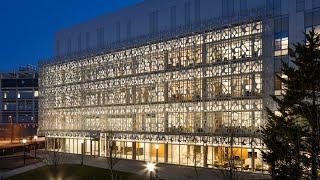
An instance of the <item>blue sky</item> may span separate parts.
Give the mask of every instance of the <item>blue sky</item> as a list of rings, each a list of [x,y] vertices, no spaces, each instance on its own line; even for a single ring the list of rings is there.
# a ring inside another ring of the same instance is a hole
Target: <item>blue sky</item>
[[[0,0],[0,71],[8,71],[16,69],[20,66],[28,64],[37,65],[38,60],[49,58],[53,56],[54,48],[54,43],[55,33],[60,30],[89,20],[95,17],[133,5],[143,1],[144,0]]]

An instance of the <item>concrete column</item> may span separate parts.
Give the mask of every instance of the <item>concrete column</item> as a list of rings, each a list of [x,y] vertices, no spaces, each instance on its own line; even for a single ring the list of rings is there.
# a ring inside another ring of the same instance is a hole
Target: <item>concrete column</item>
[[[216,159],[215,156],[215,148],[216,147],[212,146],[212,163],[214,167],[215,159]]]
[[[251,165],[251,171],[255,171],[255,152],[254,147],[250,150],[252,150]]]
[[[136,142],[132,142],[132,159],[135,160],[136,160]]]
[[[168,126],[169,128],[168,121],[168,112],[164,112],[165,118],[165,123],[164,121],[165,125],[165,130],[164,128],[165,132],[168,132],[169,131]]]
[[[89,142],[90,140],[89,144],[90,142],[90,154],[92,157],[92,141],[90,136]]]
[[[203,47],[201,47],[202,49],[202,63],[205,64],[207,59],[206,55],[207,55],[206,49],[206,45],[204,42],[201,46]],[[204,38],[205,40],[205,37]]]
[[[165,51],[164,54],[164,64],[165,68],[168,68],[168,51]]]
[[[168,163],[168,143],[165,143],[164,146],[164,162],[167,163]]]
[[[55,151],[56,148],[55,143],[56,142],[56,138],[52,138],[53,140],[53,148],[51,148]]]
[[[208,152],[208,147],[209,146],[205,145],[203,147],[203,166],[206,167],[207,167]]]
[[[100,157],[100,137],[98,141],[97,140],[98,144],[98,157]]]

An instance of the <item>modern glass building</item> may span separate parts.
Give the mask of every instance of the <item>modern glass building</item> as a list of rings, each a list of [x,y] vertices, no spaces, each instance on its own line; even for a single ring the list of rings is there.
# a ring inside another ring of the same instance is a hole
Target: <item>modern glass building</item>
[[[228,167],[231,158],[238,170],[263,171],[269,168],[262,162],[261,151],[265,148],[259,137],[259,129],[265,124],[264,107],[275,107],[269,97],[270,94],[281,95],[281,85],[275,75],[280,71],[281,60],[288,61],[288,43],[303,39],[303,32],[312,27],[317,27],[320,2],[309,0],[297,0],[292,3],[287,0],[246,1],[222,0],[174,0],[170,1],[148,0],[133,7],[102,17],[81,25],[57,33],[57,56],[54,61],[42,63],[40,71],[40,87],[39,134],[45,135],[48,149],[69,153],[82,154],[82,147],[81,143],[84,139],[84,154],[105,157],[108,153],[110,140],[115,140],[117,157],[142,161],[155,161],[158,155],[159,162],[182,165],[205,167]],[[156,154],[156,146],[160,147]],[[292,18],[298,18],[294,23]],[[291,31],[291,26],[297,28]],[[294,4],[295,10],[290,9]]]

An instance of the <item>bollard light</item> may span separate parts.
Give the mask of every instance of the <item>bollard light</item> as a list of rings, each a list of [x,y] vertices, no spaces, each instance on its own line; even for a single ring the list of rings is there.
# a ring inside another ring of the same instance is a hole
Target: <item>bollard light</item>
[[[146,167],[150,174],[150,180],[152,179],[152,173],[155,169],[156,168],[154,163],[150,162],[148,162],[146,166]]]
[[[28,140],[24,139],[21,141],[23,142],[24,156],[23,155],[24,159],[24,167],[26,163],[26,160],[25,162],[26,159],[26,155],[25,151],[26,153],[25,147],[25,143],[26,145],[27,141]]]
[[[37,141],[38,137],[36,134],[33,138],[35,141],[34,147],[35,155],[35,159],[36,157],[37,145]]]

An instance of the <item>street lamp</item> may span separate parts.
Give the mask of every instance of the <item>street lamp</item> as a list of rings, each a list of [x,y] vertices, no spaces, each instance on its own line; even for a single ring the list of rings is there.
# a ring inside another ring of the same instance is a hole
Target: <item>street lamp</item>
[[[28,142],[26,141],[28,140],[24,139],[22,140],[24,147],[24,149],[23,147],[24,151],[24,167],[25,165],[25,158],[26,160],[25,154],[26,156],[25,151],[25,144]]]
[[[84,147],[83,149],[84,140],[82,139],[80,140],[81,146],[81,165],[83,165],[83,151]]]
[[[146,166],[147,169],[150,173],[150,180],[152,179],[152,173],[155,169],[155,164],[151,162],[148,162]]]
[[[158,157],[159,145],[157,144],[155,145],[156,153],[156,165],[158,165]],[[155,175],[157,179],[158,177],[158,170],[159,169],[155,168]]]
[[[36,134],[33,139],[35,140],[34,151],[35,149],[35,157],[36,159],[36,154],[37,146],[37,142],[38,136]]]

